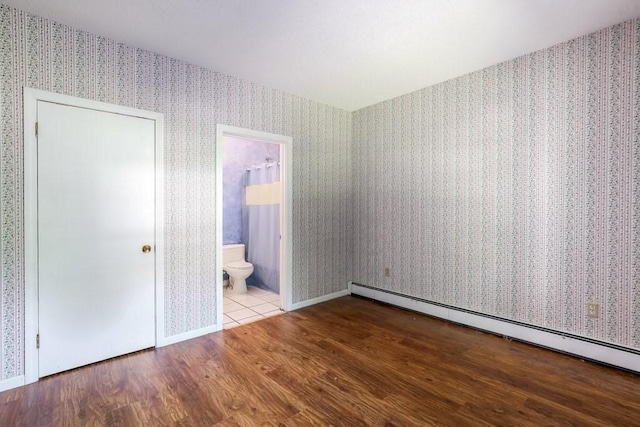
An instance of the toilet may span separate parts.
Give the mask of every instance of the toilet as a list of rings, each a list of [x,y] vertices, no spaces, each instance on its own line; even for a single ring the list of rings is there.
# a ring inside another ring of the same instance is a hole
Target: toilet
[[[235,294],[247,293],[246,279],[254,272],[254,266],[249,262],[245,261],[245,244],[232,244],[223,246],[223,270],[226,271],[229,277],[229,288],[228,292]]]

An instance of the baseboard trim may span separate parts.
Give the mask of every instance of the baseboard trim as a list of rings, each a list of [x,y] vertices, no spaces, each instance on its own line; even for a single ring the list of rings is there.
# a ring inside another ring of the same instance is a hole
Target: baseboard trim
[[[640,373],[640,353],[633,349],[628,350],[615,346],[561,333],[499,319],[491,316],[487,316],[402,295],[350,282],[349,289],[353,295],[357,295],[446,320],[508,337],[521,341],[597,362]]]
[[[21,375],[14,377],[0,381],[0,392],[1,392],[26,385],[25,384],[25,379],[24,375]]]
[[[291,307],[291,311],[299,309],[320,303],[325,302],[330,300],[348,295],[350,293],[348,289],[340,291],[330,294],[308,300],[292,304]]]
[[[183,341],[195,338],[222,330],[222,325],[213,325],[207,327],[201,328],[183,333],[164,338],[157,343],[155,347],[162,347],[173,344]]]

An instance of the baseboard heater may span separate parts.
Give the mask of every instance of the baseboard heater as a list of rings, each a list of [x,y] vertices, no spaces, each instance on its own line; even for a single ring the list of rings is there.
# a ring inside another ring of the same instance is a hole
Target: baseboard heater
[[[354,282],[349,282],[349,294],[360,296],[449,321],[556,351],[572,355],[584,359],[612,366],[640,374],[640,350],[591,339],[586,337],[560,332],[549,329],[456,307],[402,294],[397,292],[382,289]]]

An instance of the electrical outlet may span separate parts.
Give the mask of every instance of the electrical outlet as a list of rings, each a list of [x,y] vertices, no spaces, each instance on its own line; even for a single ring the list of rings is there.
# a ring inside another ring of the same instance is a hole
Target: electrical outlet
[[[586,314],[588,317],[595,318],[599,318],[600,316],[600,307],[598,303],[590,302],[589,301],[586,305]]]
[[[391,272],[390,268],[386,267],[384,269],[384,276],[387,277],[391,277]]]

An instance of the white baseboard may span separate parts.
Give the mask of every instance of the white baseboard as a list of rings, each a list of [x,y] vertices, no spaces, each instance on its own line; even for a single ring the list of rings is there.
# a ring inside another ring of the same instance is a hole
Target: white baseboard
[[[577,337],[531,327],[448,307],[438,305],[408,297],[350,283],[349,289],[352,294],[365,297],[432,316],[494,333],[580,357],[604,363],[640,373],[640,354],[634,353],[632,349],[628,351]]]
[[[164,338],[157,343],[156,346],[157,348],[177,343],[183,341],[199,337],[211,333],[217,332],[222,330],[222,325],[212,325],[207,327],[194,330]]]
[[[299,309],[320,303],[325,302],[330,300],[348,295],[350,293],[348,289],[340,291],[330,294],[308,300],[291,304],[291,311]]]
[[[0,381],[0,392],[19,387],[25,385],[25,379],[24,375],[21,375],[14,377]]]

